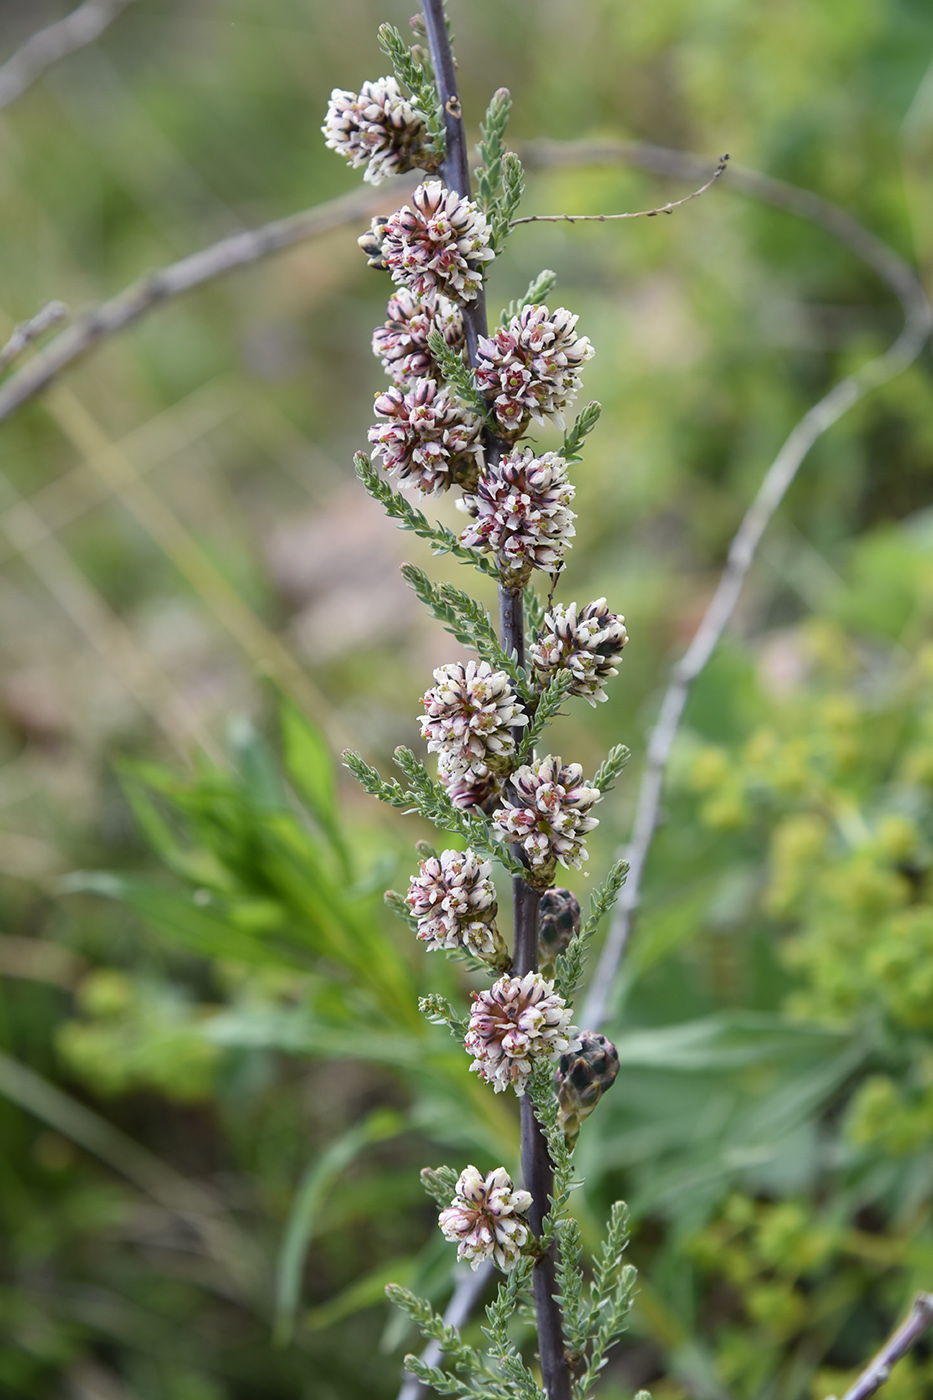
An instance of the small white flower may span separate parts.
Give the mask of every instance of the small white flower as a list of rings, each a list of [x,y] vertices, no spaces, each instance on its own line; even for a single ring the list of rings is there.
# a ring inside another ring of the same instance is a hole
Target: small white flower
[[[469,546],[492,550],[498,555],[505,575],[502,580],[506,587],[522,587],[534,568],[554,572],[562,568],[564,555],[574,534],[574,512],[569,508],[576,489],[567,479],[567,464],[559,454],[549,452],[537,457],[527,448],[517,450],[485,468],[480,476],[474,493],[465,496],[462,506],[476,518],[461,534],[461,542]]]
[[[428,298],[438,291],[459,302],[474,300],[482,284],[481,264],[495,256],[489,245],[490,231],[485,218],[474,203],[445,188],[440,181],[430,181],[418,186],[411,198],[411,206],[404,206],[389,218],[381,231],[383,260],[395,282],[408,287],[418,298]]]
[[[535,884],[548,885],[557,861],[564,866],[578,868],[587,857],[583,836],[598,825],[598,818],[587,815],[601,796],[599,789],[586,786],[582,780],[582,767],[578,764],[563,765],[559,757],[547,756],[528,765],[521,766],[513,773],[503,798],[504,806],[494,814],[494,821],[507,836],[521,845],[530,864],[529,880]]]
[[[387,309],[388,321],[374,330],[372,343],[373,351],[395,383],[407,389],[419,378],[439,379],[438,368],[427,345],[428,335],[435,331],[441,334],[451,348],[460,348],[464,343],[463,317],[458,307],[445,297],[438,296],[432,301],[425,301],[415,297],[409,289],[402,287],[390,297]]]
[[[516,1189],[504,1167],[498,1168],[484,1176],[472,1164],[462,1172],[457,1183],[456,1194],[450,1206],[440,1213],[439,1224],[445,1238],[458,1244],[457,1260],[467,1261],[475,1271],[483,1260],[492,1259],[506,1273],[514,1267],[530,1237],[530,1230],[524,1214],[532,1204],[531,1193]]]
[[[490,401],[502,436],[515,438],[522,434],[530,418],[540,423],[549,418],[559,429],[564,427],[563,412],[580,387],[579,366],[595,354],[589,340],[574,333],[578,317],[563,308],[551,313],[545,305],[529,305],[488,338],[479,338],[476,377],[478,388]]]
[[[435,160],[424,151],[426,128],[424,114],[402,96],[395,78],[390,76],[364,83],[359,94],[335,88],[332,92],[324,125],[321,129],[326,138],[326,145],[337,152],[353,167],[367,166],[363,179],[374,185],[391,176],[419,166],[434,168]]]
[[[426,713],[418,720],[429,751],[438,753],[442,779],[447,785],[470,771],[480,778],[505,770],[516,747],[511,729],[527,725],[528,718],[512,690],[509,675],[503,671],[494,671],[488,662],[471,660],[465,665],[454,663],[437,669],[433,672],[437,684],[426,692],[422,700]]]
[[[430,857],[421,863],[418,874],[411,879],[406,899],[412,914],[418,921],[418,937],[432,950],[464,948],[485,961],[500,962],[507,957],[505,946],[495,924],[497,905],[495,888],[491,879],[492,861],[481,861],[470,848],[464,851],[446,850],[438,857]]]
[[[374,448],[373,457],[382,456],[385,471],[402,481],[410,481],[425,494],[438,494],[457,482],[465,486],[475,483],[482,458],[481,419],[460,405],[447,388],[430,378],[421,378],[406,392],[402,387],[393,385],[375,399],[375,412],[386,421],[371,426],[368,436]]]
[[[541,637],[531,650],[531,659],[541,684],[546,685],[558,671],[569,670],[574,678],[570,693],[584,698],[592,705],[607,698],[603,685],[606,680],[617,674],[616,663],[620,660],[627,637],[624,618],[609,611],[604,597],[585,605],[578,617],[575,603],[554,606],[545,616]]]
[[[464,1047],[474,1057],[470,1069],[475,1071],[499,1093],[512,1086],[518,1096],[522,1096],[535,1062],[555,1060],[575,1043],[576,1030],[571,1024],[572,1010],[554,990],[554,984],[534,971],[522,977],[502,976],[489,990],[473,994],[473,1005]]]

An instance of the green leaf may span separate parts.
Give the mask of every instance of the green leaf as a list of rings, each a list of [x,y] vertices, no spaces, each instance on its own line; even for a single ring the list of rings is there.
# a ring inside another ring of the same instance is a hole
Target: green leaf
[[[594,428],[601,413],[601,404],[595,400],[588,403],[579,413],[572,428],[565,436],[561,454],[568,463],[581,461],[580,448],[585,438]]]
[[[72,874],[62,882],[63,893],[91,893],[126,904],[178,945],[202,957],[225,959],[263,966],[276,964],[307,969],[307,958],[245,931],[234,924],[228,911],[213,901],[198,902],[199,891],[189,892],[179,891],[142,877],[126,876],[106,872],[85,871]]]
[[[500,324],[504,326],[514,317],[518,316],[525,306],[543,304],[557,282],[557,274],[550,270],[544,269],[536,278],[532,280],[523,296],[510,302],[503,310],[500,317]]]
[[[393,1110],[379,1109],[371,1113],[364,1121],[337,1137],[307,1170],[291,1207],[277,1261],[275,1304],[275,1338],[278,1344],[287,1344],[291,1339],[300,1298],[302,1276],[307,1253],[321,1209],[328,1193],[341,1174],[363,1150],[374,1143],[399,1136],[408,1127],[405,1117]]]
[[[484,425],[492,431],[495,427],[495,421],[489,410],[489,404],[477,388],[472,371],[464,361],[461,351],[450,346],[440,331],[431,331],[427,339],[428,347],[445,380],[465,406],[480,418]]]
[[[461,544],[459,538],[455,533],[438,523],[431,526],[424,515],[399,493],[394,491],[373,466],[369,457],[361,452],[354,455],[354,463],[357,474],[367,492],[382,504],[390,518],[396,519],[401,529],[409,530],[432,543],[435,554],[450,554],[462,562],[469,564],[488,576],[498,578],[497,566],[477,551]]]
[[[289,698],[281,697],[279,712],[285,770],[297,793],[306,804],[333,847],[347,879],[351,878],[351,858],[337,809],[334,761],[328,743],[323,735]]]

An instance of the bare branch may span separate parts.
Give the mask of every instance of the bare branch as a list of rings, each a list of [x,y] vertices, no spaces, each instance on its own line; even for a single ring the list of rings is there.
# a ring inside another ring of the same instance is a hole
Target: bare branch
[[[772,463],[730,546],[725,570],[687,652],[674,669],[649,741],[645,768],[640,785],[631,839],[624,853],[630,867],[581,1017],[581,1024],[596,1030],[608,1013],[614,981],[626,949],[640,901],[643,874],[660,813],[662,787],[691,686],[703,670],[729,623],[760,541],[814,442],[861,398],[908,367],[918,357],[933,328],[933,309],[919,280],[907,264],[846,213],[815,195],[751,171],[734,168],[729,186],[807,218],[842,241],[879,276],[900,301],[906,318],[903,330],[888,350],[836,384],[794,427]],[[612,150],[614,158],[693,178],[700,164],[697,158],[635,143],[613,147],[577,147],[578,159],[608,159]],[[568,150],[539,144],[535,149],[545,163],[561,163]]]
[[[842,1400],[868,1400],[889,1378],[893,1366],[909,1352],[921,1335],[933,1325],[933,1293],[919,1293],[915,1299],[910,1313],[895,1331],[846,1393]]]
[[[381,205],[386,195],[368,190],[356,191],[313,208],[227,238],[181,260],[146,275],[108,301],[82,315],[72,326],[52,340],[39,355],[12,375],[0,389],[0,421],[47,386],[61,372],[101,340],[127,328],[156,306],[243,266],[367,214],[374,205]],[[413,182],[408,178],[398,181],[398,190],[407,190]]]
[[[652,209],[631,212],[591,215],[574,215],[566,214],[525,216],[511,221],[509,227],[536,222],[563,222],[574,223],[587,221],[602,222],[649,217],[654,217],[660,214],[670,214],[677,208],[691,201],[704,193],[718,180],[725,171],[730,158],[728,153],[722,156],[712,175],[698,188],[683,198]]]
[[[0,373],[7,369],[30,343],[51,327],[67,317],[68,309],[62,301],[51,301],[46,305],[29,320],[17,326],[6,344],[0,350]]]
[[[47,68],[81,48],[93,43],[133,0],[85,0],[76,9],[59,21],[33,34],[0,68],[0,109],[7,107],[38,79]]]

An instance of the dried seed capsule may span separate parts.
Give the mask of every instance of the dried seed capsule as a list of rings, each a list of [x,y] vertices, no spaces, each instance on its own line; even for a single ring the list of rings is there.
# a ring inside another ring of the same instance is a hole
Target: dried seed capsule
[[[573,893],[566,889],[556,887],[544,891],[539,908],[538,941],[538,954],[539,972],[548,977],[553,977],[557,957],[565,951],[573,937],[580,932],[581,912],[579,901]]]
[[[614,1083],[619,1067],[619,1057],[615,1046],[602,1034],[583,1030],[578,1036],[579,1048],[569,1050],[561,1056],[555,1076],[555,1087],[559,1101],[559,1122],[563,1130],[568,1147],[574,1147],[583,1120],[593,1111],[603,1094]]]

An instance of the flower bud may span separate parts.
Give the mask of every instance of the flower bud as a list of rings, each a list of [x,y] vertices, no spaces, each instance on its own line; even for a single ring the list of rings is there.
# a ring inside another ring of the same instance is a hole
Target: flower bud
[[[555,1076],[555,1087],[559,1102],[558,1120],[570,1150],[574,1147],[582,1122],[595,1108],[603,1094],[614,1082],[618,1072],[619,1062],[617,1049],[604,1035],[584,1030],[578,1034],[579,1048],[569,1050],[561,1056]]]
[[[539,970],[544,976],[553,977],[558,956],[565,952],[570,942],[580,931],[581,911],[579,902],[574,894],[566,889],[556,887],[546,890],[542,895],[539,908],[538,941],[538,958]]]

